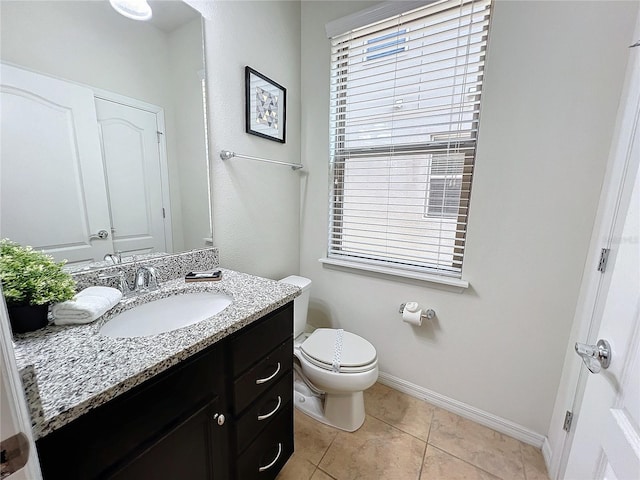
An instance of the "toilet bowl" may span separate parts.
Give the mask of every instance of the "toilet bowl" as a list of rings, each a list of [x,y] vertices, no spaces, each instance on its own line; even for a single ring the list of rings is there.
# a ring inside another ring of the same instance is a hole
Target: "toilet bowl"
[[[294,354],[296,361],[296,379],[294,383],[294,405],[303,412],[321,422],[346,431],[355,431],[361,426],[365,418],[363,391],[374,384],[378,377],[378,366],[376,349],[367,340],[355,334],[340,329],[320,328],[309,334],[304,332],[306,325],[306,319],[311,281],[302,277],[290,276],[280,281],[302,287],[303,294],[294,300]]]

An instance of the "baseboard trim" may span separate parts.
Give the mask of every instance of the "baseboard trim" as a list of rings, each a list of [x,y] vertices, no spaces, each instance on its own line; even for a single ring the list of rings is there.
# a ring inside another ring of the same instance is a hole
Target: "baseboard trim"
[[[414,397],[427,401],[427,402],[468,419],[543,450],[543,454],[547,462],[547,454],[550,459],[551,449],[546,437],[515,423],[456,400],[419,386],[384,372],[379,372],[378,382]]]

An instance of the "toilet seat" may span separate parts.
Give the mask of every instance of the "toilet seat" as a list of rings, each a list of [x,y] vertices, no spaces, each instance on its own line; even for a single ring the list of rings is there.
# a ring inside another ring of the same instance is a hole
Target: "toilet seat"
[[[360,373],[369,371],[377,367],[377,356],[376,351],[372,344],[360,336],[346,331],[342,331],[339,367],[338,373]],[[334,367],[336,347],[336,338],[339,331],[335,329],[321,328],[315,330],[300,346],[299,352],[304,359],[315,366],[324,370],[337,372]]]

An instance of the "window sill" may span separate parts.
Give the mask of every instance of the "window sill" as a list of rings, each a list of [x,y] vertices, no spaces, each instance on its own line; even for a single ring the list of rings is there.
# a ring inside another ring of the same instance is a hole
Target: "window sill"
[[[461,289],[468,289],[469,283],[465,280],[435,275],[409,271],[374,265],[365,264],[332,258],[321,258],[319,260],[322,264],[369,272],[427,282],[454,287]]]

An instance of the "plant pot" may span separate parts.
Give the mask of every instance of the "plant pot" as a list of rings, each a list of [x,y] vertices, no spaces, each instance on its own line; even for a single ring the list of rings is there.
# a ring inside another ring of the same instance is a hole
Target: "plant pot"
[[[43,305],[8,305],[7,308],[10,321],[13,333],[23,333],[33,331],[45,327],[48,323],[48,310],[49,304]]]

